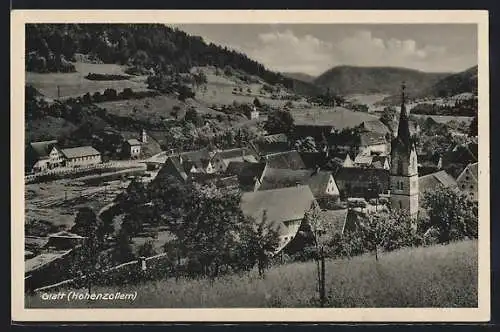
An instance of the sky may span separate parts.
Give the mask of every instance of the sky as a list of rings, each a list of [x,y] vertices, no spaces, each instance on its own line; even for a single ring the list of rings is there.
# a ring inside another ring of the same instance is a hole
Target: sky
[[[174,26],[189,34],[200,36],[207,42],[212,42],[244,53],[251,58],[263,64],[271,70],[282,72],[298,72],[316,76],[335,66],[343,65],[364,66],[383,66],[404,67],[429,72],[459,72],[477,64],[477,26],[473,24],[179,24]]]

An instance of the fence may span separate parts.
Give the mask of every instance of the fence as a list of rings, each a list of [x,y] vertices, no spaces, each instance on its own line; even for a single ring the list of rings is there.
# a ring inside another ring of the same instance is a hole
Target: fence
[[[139,259],[124,263],[114,267],[99,272],[95,275],[98,275],[99,285],[125,284],[129,282],[133,282],[138,280],[151,279],[162,277],[171,277],[184,270],[182,267],[175,267],[167,253],[164,253],[149,257],[140,257]],[[86,287],[88,276],[81,276],[81,277],[69,279],[53,284],[34,289],[33,292],[40,292],[53,291],[63,288],[73,287],[76,288]],[[33,285],[29,282],[29,276],[25,278],[25,285]],[[31,289],[27,287],[25,289],[29,291]]]
[[[145,167],[137,161],[129,161],[117,161],[104,163],[93,165],[89,165],[83,166],[76,168],[58,168],[34,174],[30,174],[25,176],[25,183],[31,183],[48,181],[63,178],[71,178],[94,174],[92,173],[99,170],[104,170],[124,168],[134,166],[137,168],[141,168]]]

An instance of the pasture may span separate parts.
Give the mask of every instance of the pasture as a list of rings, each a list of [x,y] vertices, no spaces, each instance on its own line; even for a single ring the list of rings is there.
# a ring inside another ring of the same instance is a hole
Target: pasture
[[[301,109],[294,109],[291,111],[296,125],[331,125],[340,130],[349,127],[354,127],[366,121],[378,120],[378,117],[371,114],[349,110],[341,107],[337,107],[333,108],[323,108]]]
[[[146,76],[132,76],[129,80],[99,81],[89,80],[84,77],[90,73],[109,74],[116,74],[127,75],[124,71],[126,67],[113,64],[98,64],[75,62],[74,64],[77,71],[72,73],[44,73],[26,72],[26,84],[32,85],[42,94],[46,97],[54,99],[58,97],[58,92],[61,98],[74,97],[80,96],[88,92],[92,94],[98,91],[102,93],[105,89],[110,88],[117,90],[119,92],[126,88],[130,88],[135,91],[147,90],[146,80]]]
[[[330,260],[326,261],[326,286],[329,307],[344,308],[362,307],[395,308],[414,307],[418,308],[429,307],[443,308],[464,307],[477,307],[478,270],[477,241],[473,240],[429,247],[409,248],[381,255],[376,262],[374,255],[368,254],[348,259]],[[218,278],[212,282],[206,279],[189,280],[185,279],[170,279],[146,282],[133,287],[139,293],[135,301],[76,301],[70,302],[66,300],[42,301],[39,295],[26,296],[25,301],[27,308],[42,308],[53,307],[58,308],[81,307],[101,308],[118,307],[141,308],[202,308],[227,307],[254,308],[277,307],[318,307],[318,298],[316,280],[316,266],[314,262],[286,264],[272,268],[267,272],[265,278],[259,278],[256,271],[241,275],[231,275]],[[95,292],[130,292],[130,284],[114,288],[96,286],[91,289]]]

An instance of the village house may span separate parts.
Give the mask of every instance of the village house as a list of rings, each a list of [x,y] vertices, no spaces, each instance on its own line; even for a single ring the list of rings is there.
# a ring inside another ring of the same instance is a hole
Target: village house
[[[389,193],[390,181],[389,171],[384,169],[370,168],[361,168],[354,167],[350,168],[340,168],[334,175],[335,180],[339,190],[341,197],[355,197],[376,196],[376,191],[380,194],[385,193]]]
[[[457,178],[456,181],[459,189],[469,194],[472,199],[476,201],[478,200],[478,162],[467,165],[467,166],[460,174]]]
[[[253,120],[255,119],[259,119],[259,112],[255,105],[253,105],[249,113],[249,119]]]
[[[293,187],[299,185],[308,185],[321,208],[327,208],[331,207],[337,203],[339,199],[339,190],[331,173],[326,171],[316,170],[302,170],[280,169],[268,168],[265,170],[259,190],[266,190]]]
[[[264,156],[270,154],[289,151],[290,149],[290,143],[287,135],[283,133],[279,133],[281,134],[277,134],[262,136],[250,143],[252,147],[258,156]]]
[[[61,152],[64,158],[64,162],[65,166],[70,167],[78,167],[94,165],[100,164],[102,162],[101,157],[101,153],[91,146],[81,146],[83,147],[78,147],[62,149]]]
[[[179,163],[183,168],[185,172],[190,173],[208,173],[208,174],[216,172],[216,169],[214,165],[211,160],[213,156],[208,149],[204,148],[199,150],[184,152],[179,154],[177,158],[178,158]]]
[[[48,141],[31,142],[26,150],[26,170],[29,172],[39,172],[59,167],[63,165],[64,157],[61,152],[57,147],[57,140],[52,140]]]
[[[420,175],[418,179],[419,191],[419,199],[423,199],[425,192],[430,192],[435,190],[440,187],[451,188],[455,189],[458,188],[457,181],[449,174],[445,170],[440,170],[440,171],[433,173],[421,176]]]
[[[363,131],[381,134],[385,136],[385,135],[390,134],[390,129],[383,123],[379,120],[368,120],[370,121],[365,121],[360,125],[360,129]]]
[[[274,252],[277,253],[284,249],[295,237],[308,211],[312,209],[317,209],[318,206],[308,185],[299,185],[297,186],[277,189],[243,193],[241,199],[241,208],[244,215],[253,218],[256,223],[260,223],[264,220],[267,225],[278,233],[280,241],[278,247]]]
[[[386,155],[390,153],[390,145],[386,138],[385,134],[382,134],[374,132],[362,132],[359,136],[359,145],[357,146],[359,154],[369,155],[374,153],[382,155]]]
[[[244,192],[251,191],[257,191],[261,185],[264,174],[267,167],[266,163],[251,163],[247,162],[231,161],[226,170],[226,175],[233,175],[237,176],[238,181],[240,190]]]
[[[367,155],[363,153],[359,153],[356,157],[354,161],[354,167],[377,168],[382,169],[389,170],[390,166],[389,160],[388,156],[375,154]]]
[[[257,158],[250,149],[246,148],[236,148],[234,149],[224,150],[216,152],[211,161],[213,166],[217,172],[224,172],[229,164],[229,163],[234,161],[255,163],[258,162]]]
[[[82,244],[86,238],[76,234],[66,231],[60,231],[60,232],[48,235],[48,241],[46,245],[47,248],[52,248],[55,250],[66,250],[71,249],[77,246]]]
[[[140,157],[141,153],[141,142],[140,142],[136,139],[130,139],[126,141],[125,142],[125,150],[127,154],[128,157],[132,159],[136,159]]]

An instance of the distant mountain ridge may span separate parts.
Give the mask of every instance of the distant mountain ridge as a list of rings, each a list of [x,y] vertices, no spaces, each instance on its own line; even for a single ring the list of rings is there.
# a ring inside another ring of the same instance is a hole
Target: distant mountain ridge
[[[429,73],[407,68],[393,67],[369,67],[347,66],[338,66],[328,70],[316,78],[313,82],[316,85],[328,88],[333,92],[343,95],[362,93],[376,93],[397,94],[400,90],[401,82],[405,81],[408,91],[420,91],[424,88],[431,87],[445,77],[452,75],[451,73]]]
[[[282,75],[291,79],[294,79],[309,83],[313,83],[316,78],[316,76],[310,75],[305,73],[297,72],[283,72]]]

